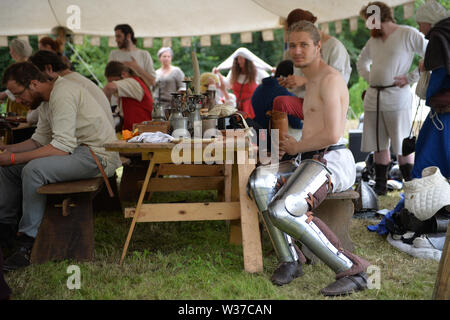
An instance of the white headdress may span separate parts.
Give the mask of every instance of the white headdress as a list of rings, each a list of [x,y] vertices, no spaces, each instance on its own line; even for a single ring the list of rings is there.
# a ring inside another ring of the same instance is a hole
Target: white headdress
[[[450,16],[450,11],[447,11],[441,4],[434,0],[429,0],[417,9],[416,14],[416,22],[422,22],[429,23],[433,26],[438,22]]]

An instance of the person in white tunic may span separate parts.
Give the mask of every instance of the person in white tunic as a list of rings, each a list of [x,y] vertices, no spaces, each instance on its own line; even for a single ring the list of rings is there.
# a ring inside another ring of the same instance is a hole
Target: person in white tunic
[[[50,81],[31,61],[11,65],[5,71],[2,82],[15,96],[17,100],[32,109],[39,107],[39,119],[36,131],[31,138],[21,143],[9,145],[1,145],[0,162],[0,224],[16,226],[21,210],[22,214],[18,226],[18,231],[20,235],[18,239],[19,249],[5,261],[4,269],[13,270],[28,266],[32,247],[46,207],[46,195],[37,193],[37,189],[43,185],[52,183],[85,179],[101,176],[103,170],[110,178],[121,164],[118,153],[105,151],[104,145],[117,140],[113,127],[100,106],[92,107],[97,103],[89,92],[72,81],[60,77]]]
[[[155,72],[152,58],[148,51],[136,48],[136,44],[137,40],[135,38],[133,29],[127,24],[120,24],[115,27],[115,39],[119,49],[111,51],[109,57],[108,62],[115,61],[123,62],[127,66],[132,68],[136,72],[139,77],[143,79],[149,88],[155,84],[156,76],[156,72]]]
[[[417,81],[419,77],[418,70],[409,72],[415,53],[424,58],[427,41],[421,33],[412,27],[395,24],[392,9],[382,2],[372,2],[362,8],[360,15],[368,21],[371,13],[367,6],[376,5],[380,8],[380,28],[371,27],[371,36],[359,55],[357,62],[357,68],[359,75],[369,83],[364,99],[364,114],[363,133],[361,149],[364,152],[374,152],[374,156],[376,180],[375,191],[378,195],[386,194],[387,175],[390,162],[390,145],[397,156],[404,181],[410,180],[414,159],[412,154],[407,156],[402,156],[402,142],[404,138],[408,137],[412,122],[411,111],[412,95],[409,85]]]

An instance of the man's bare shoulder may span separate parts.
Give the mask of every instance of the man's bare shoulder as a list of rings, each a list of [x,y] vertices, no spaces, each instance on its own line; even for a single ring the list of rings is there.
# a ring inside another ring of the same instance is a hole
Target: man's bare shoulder
[[[332,85],[336,86],[340,86],[344,85],[346,88],[346,84],[344,79],[339,71],[328,65],[325,65],[322,70],[322,75],[320,79],[321,86],[326,88],[328,86]]]

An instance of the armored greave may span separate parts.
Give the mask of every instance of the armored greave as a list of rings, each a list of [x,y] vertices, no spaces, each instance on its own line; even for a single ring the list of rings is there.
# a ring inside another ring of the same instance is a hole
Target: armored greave
[[[324,188],[323,186],[329,184],[329,177],[331,173],[328,170],[322,163],[314,160],[303,160],[287,182],[277,193],[268,206],[269,216],[274,226],[294,238],[299,240],[305,245],[320,259],[334,271],[340,273],[351,268],[354,264],[350,260],[331,243],[316,224],[310,220],[312,220],[308,212],[319,204],[312,205],[310,200],[317,191]]]
[[[268,233],[278,258],[280,262],[293,262],[298,260],[298,256],[294,246],[293,241],[290,236],[276,228],[269,217],[267,207],[270,201],[275,195],[279,188],[277,188],[277,182],[283,179],[287,180],[294,171],[297,166],[294,161],[286,161],[275,165],[261,166],[255,169],[250,176],[248,184],[248,192],[255,201],[259,211],[261,214]]]
[[[298,260],[298,256],[294,246],[293,240],[291,237],[274,226],[271,220],[270,220],[268,211],[263,211],[265,212],[261,212],[264,222],[273,246],[277,255],[279,262],[293,262]]]

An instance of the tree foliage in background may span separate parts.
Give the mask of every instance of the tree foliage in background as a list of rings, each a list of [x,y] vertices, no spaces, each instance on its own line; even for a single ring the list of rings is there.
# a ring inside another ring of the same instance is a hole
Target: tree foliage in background
[[[284,33],[282,29],[274,31],[274,41],[263,41],[261,32],[252,32],[253,42],[244,44],[240,43],[240,34],[232,34],[232,45],[220,45],[220,36],[211,36],[211,47],[200,47],[200,37],[191,37],[191,47],[182,47],[179,38],[172,38],[172,48],[174,52],[173,65],[180,67],[189,78],[193,76],[192,58],[191,53],[193,49],[196,53],[201,73],[210,71],[217,66],[240,47],[246,47],[267,63],[275,67],[282,59],[284,44]],[[341,34],[336,34],[334,23],[329,23],[330,34],[340,40],[348,50],[351,60],[352,73],[349,82],[350,101],[352,109],[358,117],[363,111],[363,106],[360,93],[367,88],[368,84],[359,77],[356,68],[357,57],[369,38],[370,34],[362,19],[358,19],[358,28],[354,31],[350,31],[348,19],[342,22],[342,30]],[[90,38],[86,36],[83,44],[74,46],[91,71],[101,83],[105,84],[104,70],[111,50],[115,49],[108,46],[108,39],[102,36],[100,46],[91,46]],[[88,69],[66,44],[65,54],[70,57],[76,71],[95,81]],[[418,28],[414,16],[408,19],[403,19],[403,5],[394,9],[396,23]],[[153,48],[146,49],[153,58],[155,70],[161,66],[156,52],[162,47],[162,39],[154,39]],[[10,57],[8,48],[0,48],[0,70],[4,70],[12,61]],[[37,49],[37,36],[30,36],[30,43],[35,51]],[[438,1],[450,10],[450,2],[446,0]],[[138,38],[137,48],[142,48],[143,40]],[[415,57],[412,68],[417,66],[419,57]],[[415,5],[416,9],[421,5],[422,1],[416,0]]]

